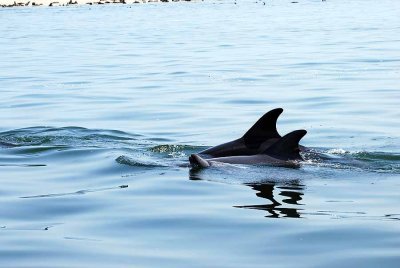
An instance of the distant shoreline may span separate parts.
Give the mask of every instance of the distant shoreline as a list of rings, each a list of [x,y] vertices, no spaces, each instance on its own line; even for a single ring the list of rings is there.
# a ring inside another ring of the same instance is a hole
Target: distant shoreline
[[[189,2],[200,1],[198,0],[0,0],[0,7],[6,8],[19,7],[26,7],[49,6],[63,6],[86,5],[100,5],[121,4],[134,4],[153,3],[176,2]]]

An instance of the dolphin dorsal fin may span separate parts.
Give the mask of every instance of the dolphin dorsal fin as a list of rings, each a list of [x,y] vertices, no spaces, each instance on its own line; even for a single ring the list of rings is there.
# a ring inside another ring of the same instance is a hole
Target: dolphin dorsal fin
[[[276,108],[266,113],[244,134],[243,138],[246,145],[251,148],[254,147],[259,147],[261,143],[269,139],[274,138],[279,138],[281,137],[277,130],[276,125],[279,115],[283,112],[283,108]]]
[[[299,141],[306,135],[307,131],[305,130],[297,130],[287,134],[281,138],[272,145],[262,153],[273,157],[282,160],[303,160],[299,153],[300,152],[299,145]]]

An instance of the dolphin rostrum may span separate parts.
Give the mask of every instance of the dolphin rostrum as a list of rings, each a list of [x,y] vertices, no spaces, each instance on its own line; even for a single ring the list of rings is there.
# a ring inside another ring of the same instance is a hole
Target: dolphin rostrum
[[[276,125],[277,120],[279,116],[284,110],[281,108],[277,108],[268,112],[261,117],[241,138],[207,149],[203,151],[199,152],[199,154],[207,156],[216,157],[236,156],[243,155],[252,155],[257,154],[263,151],[270,146],[275,142],[281,137],[277,130]]]
[[[296,166],[297,162],[295,161],[303,160],[299,153],[300,152],[299,143],[300,139],[308,132],[305,130],[296,130],[282,137],[262,152],[254,155],[246,155],[234,156],[220,157],[205,159],[197,154],[192,154],[189,159],[192,166],[195,167],[209,167],[216,163],[242,164],[265,165],[265,164],[281,166]]]

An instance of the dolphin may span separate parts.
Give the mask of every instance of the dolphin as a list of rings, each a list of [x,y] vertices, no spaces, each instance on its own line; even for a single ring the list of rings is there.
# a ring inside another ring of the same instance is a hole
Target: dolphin
[[[284,136],[260,153],[253,155],[228,156],[205,159],[197,154],[192,154],[189,158],[192,167],[209,167],[217,163],[241,164],[262,165],[291,166],[298,166],[298,161],[303,160],[299,153],[300,152],[299,143],[302,137],[304,137],[307,132],[306,130],[296,130]]]
[[[262,152],[271,145],[278,140],[281,136],[278,132],[276,127],[276,123],[278,118],[283,111],[283,108],[277,108],[268,112],[261,117],[241,138],[216,146],[207,149],[199,152],[200,155],[214,157],[220,157],[244,155],[253,155]]]

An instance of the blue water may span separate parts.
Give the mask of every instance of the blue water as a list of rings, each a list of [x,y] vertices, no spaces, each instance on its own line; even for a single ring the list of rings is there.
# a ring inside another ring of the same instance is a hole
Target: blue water
[[[226,0],[161,4],[0,9],[0,267],[379,267],[397,267],[400,260],[400,109],[398,104],[400,97],[400,2],[392,1],[272,1],[263,2]],[[205,148],[240,137],[263,113],[280,106],[285,110],[277,124],[281,135],[296,129],[307,129],[308,133],[301,143],[328,157],[304,156],[306,160],[298,169],[272,167],[228,166],[195,171],[188,167],[187,156]]]

